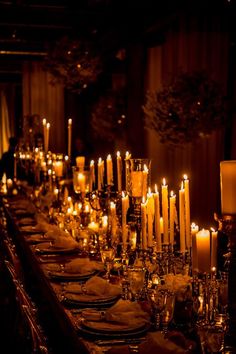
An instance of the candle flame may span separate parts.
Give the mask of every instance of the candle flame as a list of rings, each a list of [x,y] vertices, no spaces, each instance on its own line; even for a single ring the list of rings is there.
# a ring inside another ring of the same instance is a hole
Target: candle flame
[[[111,209],[115,209],[115,204],[112,200],[110,203],[110,207]]]
[[[158,193],[158,187],[156,183],[154,187],[155,193]]]
[[[69,158],[66,154],[65,159],[65,161],[68,161]]]
[[[47,123],[46,126],[47,129],[51,128],[50,127],[50,123]]]
[[[209,229],[213,232],[215,232],[215,229],[212,227]]]
[[[99,157],[98,162],[98,164],[101,164],[102,163],[102,159],[103,158]]]
[[[143,172],[148,172],[149,171],[147,165],[145,164],[144,163]]]
[[[122,198],[126,197],[125,196],[125,192],[123,190],[122,192]]]
[[[142,204],[145,204],[146,200],[144,196],[142,198]]]
[[[184,180],[188,180],[188,178],[187,174],[184,174],[183,177]]]
[[[111,160],[112,158],[111,159],[111,154],[108,154],[107,159],[107,160]]]
[[[43,126],[47,126],[46,125],[47,122],[45,118],[42,120]]]
[[[172,190],[170,193],[170,197],[174,197],[174,192]]]
[[[70,117],[68,120],[68,125],[72,125],[72,119]]]
[[[90,166],[94,166],[94,160],[91,160],[90,162]]]
[[[162,182],[163,186],[166,186],[166,179],[164,177]]]
[[[131,154],[127,151],[126,150],[125,157],[126,159],[130,159],[131,158]]]
[[[120,151],[117,151],[117,157],[118,159],[121,155],[120,156]]]

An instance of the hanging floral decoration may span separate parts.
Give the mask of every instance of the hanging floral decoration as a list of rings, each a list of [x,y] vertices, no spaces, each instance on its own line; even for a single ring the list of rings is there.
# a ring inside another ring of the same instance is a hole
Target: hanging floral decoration
[[[184,144],[192,142],[202,137],[208,136],[215,130],[223,126],[226,119],[226,113],[225,100],[220,87],[217,83],[207,77],[207,75],[203,72],[185,73],[181,73],[176,76],[171,84],[165,86],[161,91],[155,92],[147,92],[146,97],[146,102],[143,108],[145,119],[145,126],[150,129],[153,129],[159,136],[162,143],[166,143],[175,146],[181,146]]]
[[[106,94],[100,97],[96,104],[94,106],[92,110],[91,117],[91,122],[92,134],[94,138],[105,139],[110,142],[115,141],[116,137],[120,136],[125,133],[126,121],[126,107],[125,100],[123,92],[111,91]]]
[[[76,93],[79,93],[97,80],[102,71],[102,60],[98,53],[95,45],[92,40],[72,40],[67,37],[64,37],[58,41],[54,47],[49,52],[45,59],[44,68],[52,74],[52,83],[61,82],[69,90]]]

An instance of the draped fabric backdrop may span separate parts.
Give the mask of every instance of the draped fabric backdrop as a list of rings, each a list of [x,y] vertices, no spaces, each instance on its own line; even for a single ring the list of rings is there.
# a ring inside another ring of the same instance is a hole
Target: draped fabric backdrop
[[[38,114],[42,119],[46,118],[50,125],[49,149],[54,152],[59,152],[66,153],[66,148],[67,126],[65,125],[64,108],[64,87],[60,84],[51,85],[51,74],[42,69],[42,64],[39,62],[34,62],[25,62],[23,66],[23,116]]]
[[[7,151],[9,146],[9,139],[12,134],[12,132],[10,128],[10,123],[9,114],[6,97],[4,90],[0,88],[0,159],[1,157],[3,152]]]
[[[212,18],[211,22],[203,17],[199,20],[188,18],[181,18],[166,34],[165,43],[156,47],[148,48],[147,57],[147,84],[146,89],[150,91],[160,90],[163,84],[168,83],[180,69],[186,72],[192,72],[198,70],[203,70],[207,71],[210,77],[222,84],[225,93],[227,88],[229,39],[226,31],[222,28],[223,24],[217,19]],[[209,138],[204,138],[181,148],[176,148],[172,149],[166,144],[161,144],[157,134],[153,131],[149,131],[147,137],[149,157],[152,157],[152,181],[156,182],[160,185],[162,177],[166,177],[170,188],[175,190],[177,197],[181,179],[184,173],[189,175],[191,186],[191,220],[199,223],[200,227],[210,227],[209,223],[213,222],[213,216],[214,212],[218,212],[220,208],[220,182],[219,165],[220,161],[224,159],[224,130],[213,133]]]

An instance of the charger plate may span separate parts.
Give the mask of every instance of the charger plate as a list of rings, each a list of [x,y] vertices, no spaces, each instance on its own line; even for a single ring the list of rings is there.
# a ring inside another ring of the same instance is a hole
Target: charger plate
[[[52,246],[50,241],[42,243],[41,243],[35,246],[35,252],[39,254],[69,254],[78,252],[80,250],[76,247],[71,247],[59,248],[55,248]]]
[[[94,276],[99,272],[97,271],[92,271],[84,273],[72,273],[64,271],[48,271],[48,276],[51,280],[58,281],[67,281],[65,282],[72,281],[84,281],[88,279],[93,276]]]
[[[149,323],[140,323],[135,326],[129,326],[117,323],[118,324],[112,323],[99,322],[87,321],[85,320],[77,324],[77,328],[80,333],[84,336],[95,339],[102,339],[133,338],[137,338],[142,336],[146,334],[146,332],[151,328]]]
[[[97,295],[77,294],[66,292],[63,297],[62,302],[66,305],[70,307],[90,307],[92,308],[97,307],[95,308],[104,307],[110,307],[115,304],[118,300],[120,296],[121,295],[115,296],[107,296],[102,297]]]

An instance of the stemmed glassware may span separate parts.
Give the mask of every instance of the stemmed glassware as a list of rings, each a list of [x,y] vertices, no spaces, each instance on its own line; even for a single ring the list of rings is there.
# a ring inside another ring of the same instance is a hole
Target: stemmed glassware
[[[140,299],[142,291],[144,287],[145,283],[145,269],[140,267],[134,267],[128,269],[128,273],[129,287],[134,300],[136,301]]]
[[[104,268],[105,266],[106,273],[104,277],[105,278],[109,281],[110,277],[110,274],[115,256],[115,248],[111,245],[108,243],[106,243],[106,244],[102,246],[100,250],[101,258],[101,259],[104,264]]]

